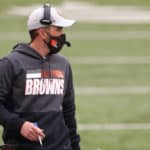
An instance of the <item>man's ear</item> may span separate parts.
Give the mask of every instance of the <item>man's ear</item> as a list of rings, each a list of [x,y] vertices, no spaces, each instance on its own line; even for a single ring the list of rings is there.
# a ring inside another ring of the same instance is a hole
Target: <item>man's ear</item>
[[[47,35],[48,36],[46,32],[47,31],[42,30],[44,29],[40,29],[36,32],[38,32],[38,34],[41,38],[42,39],[44,40],[47,39]]]

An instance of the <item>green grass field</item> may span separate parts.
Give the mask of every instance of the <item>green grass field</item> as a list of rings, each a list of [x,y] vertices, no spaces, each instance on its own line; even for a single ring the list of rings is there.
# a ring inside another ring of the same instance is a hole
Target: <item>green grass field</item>
[[[108,59],[123,57],[130,58],[143,57],[147,60],[150,56],[150,36],[148,36],[150,29],[150,24],[96,24],[90,23],[88,24],[79,22],[71,28],[66,29],[66,33],[72,44],[72,48],[64,48],[61,53],[69,58],[73,70],[75,87],[77,92],[76,96],[77,114],[78,125],[83,124],[85,125],[90,124],[121,124],[119,123],[128,124],[145,124],[150,123],[150,92],[131,92],[121,93],[123,92],[110,93],[107,91],[103,93],[95,92],[88,93],[78,90],[78,88],[84,89],[89,88],[97,89],[101,87],[113,87],[118,89],[121,87],[150,87],[150,63],[138,63],[132,64],[125,62],[122,64],[117,64],[109,62],[102,63],[90,60],[106,58]],[[116,129],[108,130],[99,129],[99,130],[92,129],[86,130],[79,130],[81,137],[81,144],[82,150],[149,150],[150,146],[149,142],[150,138],[150,130],[146,129],[127,129],[118,130]],[[13,0],[11,1],[5,0],[1,6],[0,17],[1,22],[0,25],[0,55],[1,57],[9,53],[14,45],[18,42],[29,41],[26,24],[27,17],[10,16],[5,14],[4,11],[5,10],[13,5],[23,5],[36,4],[35,2],[41,3],[41,0],[35,1],[36,0],[27,1]],[[150,2],[146,0],[121,0],[95,0],[92,2],[98,4],[129,5],[150,6]],[[52,0],[51,2],[57,4],[60,2]],[[87,63],[83,63],[82,59],[87,60]],[[126,33],[130,33],[131,37]],[[132,34],[136,31],[136,35]],[[1,139],[0,143],[2,143]]]

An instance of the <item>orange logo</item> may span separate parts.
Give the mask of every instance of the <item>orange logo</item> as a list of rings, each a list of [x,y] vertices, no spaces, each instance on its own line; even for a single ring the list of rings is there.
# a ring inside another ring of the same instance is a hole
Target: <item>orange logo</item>
[[[64,78],[64,73],[60,70],[52,70],[51,72],[51,76],[57,78]]]
[[[50,78],[48,77],[57,78],[64,78],[64,72],[60,70],[56,70],[58,69],[50,71],[43,70],[42,73],[42,78]]]

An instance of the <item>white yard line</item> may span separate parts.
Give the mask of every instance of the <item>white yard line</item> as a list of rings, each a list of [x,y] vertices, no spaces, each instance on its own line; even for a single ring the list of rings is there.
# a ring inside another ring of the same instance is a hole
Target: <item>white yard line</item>
[[[64,14],[69,17],[72,17],[79,21],[85,22],[104,23],[149,23],[150,21],[150,12],[149,10],[145,10],[142,8],[134,6],[105,6],[95,5],[91,3],[85,2],[87,3],[81,2],[76,2],[74,1],[70,2],[66,1],[68,2],[63,3],[63,5],[58,7],[58,9],[61,9]],[[90,9],[90,13],[89,11]]]
[[[90,86],[92,87],[76,87],[76,94],[79,95],[92,95],[107,94],[150,94],[150,86],[115,86],[99,87],[94,87]]]
[[[103,56],[105,57],[101,56],[85,56],[81,57],[68,57],[71,63],[74,64],[86,64],[84,65],[91,64],[96,64],[94,65],[98,64],[96,65],[101,64],[112,64],[116,65],[119,64],[117,65],[126,64],[150,64],[150,56],[105,56],[107,57]]]
[[[149,39],[150,37],[150,30],[145,30],[141,31],[143,30],[138,31],[140,30],[135,31],[130,30],[129,32],[129,30],[119,31],[115,30],[109,31],[95,31],[95,30],[94,28],[92,32],[92,30],[90,31],[79,31],[81,32],[77,31],[68,33],[68,36],[71,38],[76,39],[80,39],[84,40],[91,39],[96,40],[94,39],[101,40],[109,40],[114,39],[115,41],[115,39],[119,40],[136,39]]]
[[[119,123],[117,124],[80,124],[78,125],[78,129],[81,131],[92,131],[107,130],[150,130],[150,123]]]
[[[65,1],[65,2],[58,6],[56,6],[61,13],[65,16],[69,18],[73,18],[77,20],[77,21],[95,23],[150,23],[150,10],[143,9],[142,7],[130,6],[105,6],[95,5],[91,3],[85,2]],[[42,5],[35,5],[37,6],[16,7],[8,8],[10,9],[3,13],[5,14],[16,15],[25,15],[23,16],[29,15],[30,12],[34,9]]]
[[[89,39],[96,40],[121,40],[138,39],[150,39],[150,32],[149,30],[133,31],[115,31],[98,31],[92,30],[94,31],[80,31],[82,32],[76,31],[72,32],[68,32],[67,35],[69,39],[70,39],[87,40]],[[6,40],[18,40],[22,39],[22,40],[26,38],[27,36],[29,39],[29,36],[27,32],[0,32],[0,39],[1,41]]]

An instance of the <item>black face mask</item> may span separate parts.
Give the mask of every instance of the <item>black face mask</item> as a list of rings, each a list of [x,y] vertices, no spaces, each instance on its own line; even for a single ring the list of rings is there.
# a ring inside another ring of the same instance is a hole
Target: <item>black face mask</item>
[[[67,40],[66,42],[66,36],[67,35],[63,34],[60,36],[56,36],[58,37],[52,36],[50,36],[50,38],[49,42],[46,42],[46,43],[50,50],[50,54],[53,54],[58,53],[63,47],[65,43],[69,48],[71,45]]]

